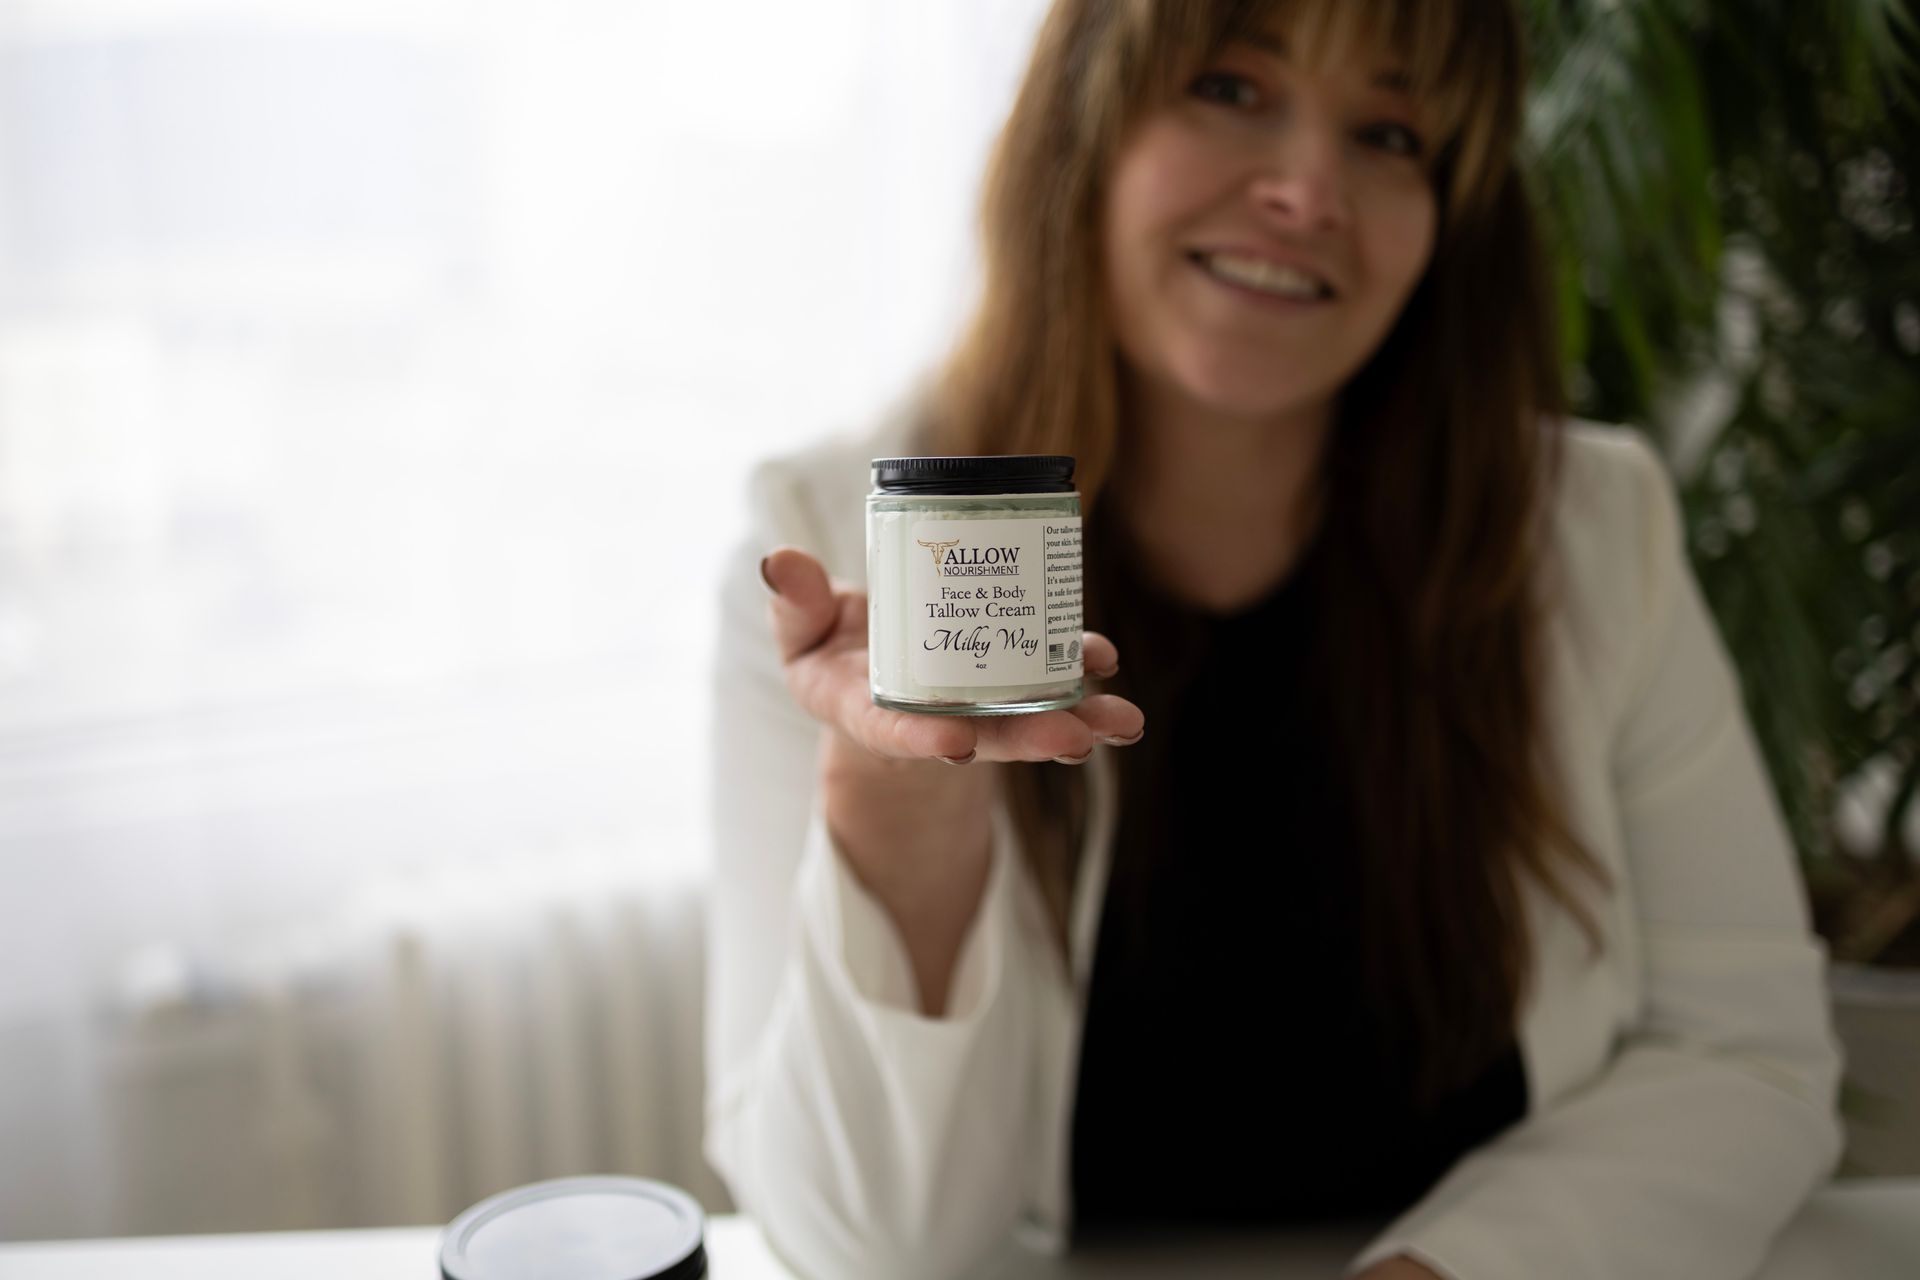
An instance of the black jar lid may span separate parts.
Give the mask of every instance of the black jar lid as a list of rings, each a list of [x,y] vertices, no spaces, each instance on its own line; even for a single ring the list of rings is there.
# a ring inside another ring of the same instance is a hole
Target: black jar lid
[[[1072,493],[1075,459],[1069,455],[982,455],[878,458],[872,461],[873,481],[876,492],[905,495],[924,494],[953,495],[1023,493]]]
[[[440,1269],[443,1280],[690,1280],[707,1277],[703,1238],[704,1216],[698,1203],[683,1190],[657,1181],[625,1176],[583,1176],[547,1180],[514,1188],[470,1206],[446,1228],[441,1241]]]

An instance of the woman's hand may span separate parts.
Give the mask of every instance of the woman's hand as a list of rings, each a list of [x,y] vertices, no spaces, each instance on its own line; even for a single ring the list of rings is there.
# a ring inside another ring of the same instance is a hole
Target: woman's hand
[[[906,713],[878,706],[871,697],[866,593],[835,587],[819,560],[797,548],[779,547],[762,561],[762,574],[776,593],[769,606],[787,685],[800,706],[829,729],[821,754],[822,814],[847,865],[890,914],[911,958],[924,1015],[942,1017],[960,949],[984,895],[989,865],[989,811],[999,766],[956,770],[932,765],[937,758],[953,763],[1057,760],[1081,764],[1101,740],[1120,746],[1140,738],[1144,714],[1128,700],[1105,694],[1090,695],[1071,708],[988,716]],[[1082,639],[1084,662],[1095,677],[1118,669],[1116,647],[1104,637],[1086,630]]]
[[[1352,1276],[1349,1280],[1450,1280],[1448,1278],[1403,1253],[1383,1260]]]
[[[868,604],[866,593],[834,586],[820,561],[802,549],[782,546],[762,561],[762,574],[776,594],[769,607],[789,689],[805,711],[875,758],[897,761],[1058,761],[1077,764],[1088,758],[1096,742],[1127,746],[1144,732],[1144,715],[1134,703],[1110,694],[1091,694],[1071,708],[992,716],[962,716],[900,712],[874,704],[871,697],[867,630]],[[1112,642],[1095,631],[1084,631],[1082,645],[1084,667],[1097,678],[1117,671],[1118,655]]]

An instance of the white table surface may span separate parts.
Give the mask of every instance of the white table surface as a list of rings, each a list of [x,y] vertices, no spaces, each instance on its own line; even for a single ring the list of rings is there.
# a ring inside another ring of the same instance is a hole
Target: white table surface
[[[0,1244],[0,1280],[100,1280],[132,1276],[145,1280],[341,1280],[436,1280],[440,1226],[381,1229],[122,1238]],[[987,1265],[981,1280],[1189,1276],[1226,1280],[1332,1280],[1371,1235],[1366,1224],[1347,1228],[1231,1235],[1196,1233],[1100,1247],[1056,1258],[1015,1250]],[[1767,1265],[1755,1280],[1915,1280],[1920,1277],[1920,1178],[1839,1181],[1819,1193],[1779,1237]],[[791,1280],[749,1218],[722,1214],[708,1220],[709,1271],[714,1280]]]

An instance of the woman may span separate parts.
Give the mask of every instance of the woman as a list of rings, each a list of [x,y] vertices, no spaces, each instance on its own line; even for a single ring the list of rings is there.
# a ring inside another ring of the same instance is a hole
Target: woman
[[[809,1277],[959,1275],[1016,1229],[1047,1247],[1125,1223],[1391,1219],[1352,1263],[1364,1277],[1742,1277],[1839,1157],[1838,1054],[1823,997],[1824,960],[1728,662],[1687,565],[1671,481],[1638,432],[1566,417],[1547,287],[1515,153],[1525,66],[1516,17],[1505,0],[1058,1],[1047,21],[988,173],[983,211],[986,288],[965,340],[879,427],[762,464],[752,479],[753,532],[726,584],[716,730],[717,845],[706,1152],[777,1251]],[[872,456],[912,454],[1072,453],[1085,514],[1087,698],[1072,709],[1008,717],[905,716],[868,698],[861,501]]]

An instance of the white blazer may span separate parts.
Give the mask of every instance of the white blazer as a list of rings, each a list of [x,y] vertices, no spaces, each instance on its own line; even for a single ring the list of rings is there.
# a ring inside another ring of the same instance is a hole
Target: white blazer
[[[1530,1113],[1463,1159],[1351,1260],[1352,1270],[1404,1250],[1453,1280],[1735,1280],[1758,1268],[1774,1235],[1836,1167],[1844,1141],[1836,1100],[1843,1062],[1825,994],[1826,945],[1811,929],[1804,888],[1741,701],[1735,673],[1686,559],[1675,490],[1658,454],[1636,429],[1571,420],[1553,538],[1568,589],[1551,622],[1552,743],[1569,780],[1573,827],[1621,886],[1600,916],[1608,949],[1594,962],[1575,920],[1526,878],[1537,978],[1519,1026]],[[792,702],[778,662],[758,560],[781,543],[807,548],[845,583],[865,585],[864,506],[871,458],[909,451],[910,395],[869,432],[843,435],[759,464],[749,479],[750,532],[729,559],[722,591],[713,737],[715,896],[709,946],[705,1155],[779,1256],[802,1277],[936,1280],[964,1273],[1011,1241],[1063,1250],[1071,1213],[1069,1141],[1078,1047],[1115,814],[1112,749],[1098,746],[1088,764],[1094,817],[1071,907],[1072,973],[1049,946],[1044,911],[1004,804],[995,806],[989,887],[960,956],[946,1016],[924,1017],[906,952],[889,918],[842,861],[816,804],[819,727]],[[1278,1016],[1272,1034],[1314,1036]]]

